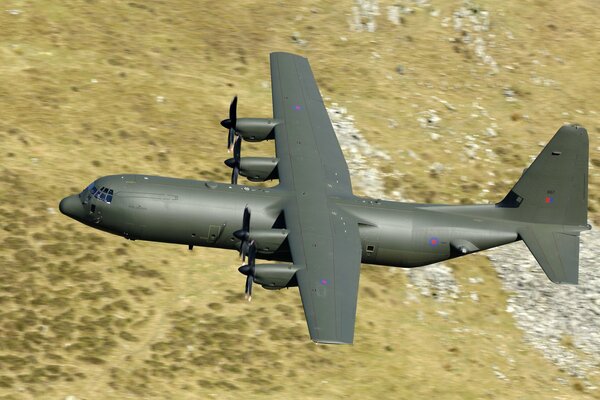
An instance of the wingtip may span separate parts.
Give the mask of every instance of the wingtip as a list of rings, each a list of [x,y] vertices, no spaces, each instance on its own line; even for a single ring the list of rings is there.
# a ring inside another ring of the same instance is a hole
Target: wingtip
[[[300,58],[304,59],[307,58],[300,55],[292,53],[280,51],[276,51],[278,52],[271,52],[270,54],[270,58],[273,59],[279,57],[289,57]]]
[[[314,340],[313,338],[313,342],[317,345],[353,345],[353,342],[336,341],[318,340]]]

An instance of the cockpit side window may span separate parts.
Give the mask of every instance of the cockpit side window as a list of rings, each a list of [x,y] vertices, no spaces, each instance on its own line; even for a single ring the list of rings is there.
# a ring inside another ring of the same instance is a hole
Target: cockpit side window
[[[88,204],[89,200],[90,200],[93,193],[92,194],[92,189],[94,189],[95,185],[94,187],[95,182],[93,182],[89,185],[79,194],[79,197],[83,204]]]

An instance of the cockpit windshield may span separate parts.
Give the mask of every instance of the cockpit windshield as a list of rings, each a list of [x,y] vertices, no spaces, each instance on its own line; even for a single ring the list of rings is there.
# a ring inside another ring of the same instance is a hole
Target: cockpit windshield
[[[90,190],[90,192],[93,196],[99,200],[109,204],[112,202],[114,192],[113,191],[113,190],[103,186],[101,188],[97,188],[95,184],[93,184]]]

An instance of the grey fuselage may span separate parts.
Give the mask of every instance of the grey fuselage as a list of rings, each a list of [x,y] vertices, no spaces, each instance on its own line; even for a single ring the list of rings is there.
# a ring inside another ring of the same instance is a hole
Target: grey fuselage
[[[265,188],[172,178],[127,174],[100,178],[78,195],[71,196],[61,201],[61,211],[75,219],[92,227],[133,240],[141,240],[238,250],[240,242],[232,234],[241,228],[244,207],[248,206],[252,213],[251,232],[266,232],[285,228],[285,218],[282,214],[282,204],[294,194],[279,187]],[[358,219],[362,250],[362,263],[402,267],[417,267],[509,243],[519,239],[513,223],[497,217],[494,205],[462,206],[447,206],[394,202],[347,196],[328,199]],[[271,242],[258,243],[258,258],[292,262],[288,245],[284,240],[275,247]],[[114,193],[109,204],[91,195],[92,185],[111,189]]]

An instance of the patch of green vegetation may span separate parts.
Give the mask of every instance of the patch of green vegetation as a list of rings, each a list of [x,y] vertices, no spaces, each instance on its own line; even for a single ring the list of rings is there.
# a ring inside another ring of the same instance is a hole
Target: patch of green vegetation
[[[78,356],[77,359],[86,363],[88,363],[96,365],[104,364],[106,362],[105,360],[98,357],[92,356],[87,356],[83,355],[85,356]]]

